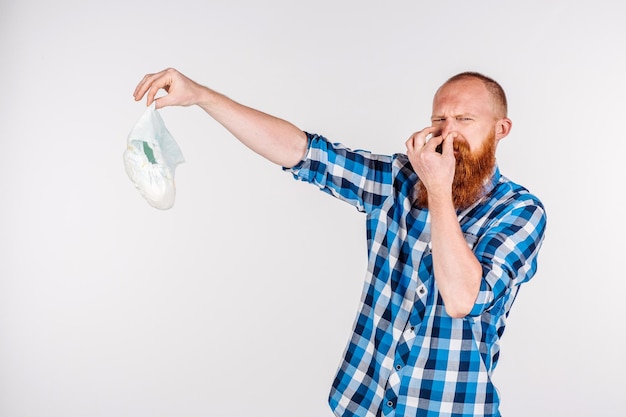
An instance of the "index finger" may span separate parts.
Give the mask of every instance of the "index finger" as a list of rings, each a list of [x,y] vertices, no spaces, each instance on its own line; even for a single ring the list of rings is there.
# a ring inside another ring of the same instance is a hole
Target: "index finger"
[[[133,95],[136,101],[140,101],[149,87],[148,80],[153,74],[146,74],[138,84],[135,89],[133,93]]]
[[[149,74],[145,75],[136,87],[133,95],[136,101],[141,100],[147,91],[147,106],[151,105],[159,89],[164,88],[167,84],[167,82],[161,82],[162,86],[156,83],[163,71],[157,73]]]
[[[407,147],[416,148],[421,149],[427,142],[427,136],[437,131],[435,127],[430,126],[423,129],[413,134],[406,143]]]

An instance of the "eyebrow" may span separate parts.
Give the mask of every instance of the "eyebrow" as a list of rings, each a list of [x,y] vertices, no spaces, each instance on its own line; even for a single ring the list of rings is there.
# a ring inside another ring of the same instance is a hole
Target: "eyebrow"
[[[462,114],[457,114],[449,117],[458,118],[468,117],[471,118],[477,118],[477,115],[470,113],[460,113]],[[431,116],[431,120],[434,119],[445,119],[446,117],[447,116],[436,114]]]

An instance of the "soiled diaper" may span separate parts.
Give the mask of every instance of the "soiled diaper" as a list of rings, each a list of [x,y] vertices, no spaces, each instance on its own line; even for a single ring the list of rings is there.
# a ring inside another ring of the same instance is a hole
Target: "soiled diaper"
[[[154,102],[142,115],[129,134],[127,140],[127,147],[123,154],[126,171],[129,177],[146,201],[155,208],[165,210],[171,208],[174,204],[176,192],[174,177],[176,166],[185,161],[181,150],[171,134],[167,129],[162,118],[156,109]]]

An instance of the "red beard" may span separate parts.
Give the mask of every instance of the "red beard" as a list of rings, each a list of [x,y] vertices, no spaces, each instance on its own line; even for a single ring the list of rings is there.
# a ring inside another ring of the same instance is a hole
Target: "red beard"
[[[482,146],[475,154],[472,154],[466,141],[454,141],[454,150],[457,151],[456,158],[456,165],[452,188],[452,196],[454,207],[458,210],[462,210],[467,208],[483,196],[484,188],[486,180],[491,176],[496,163],[495,154],[496,147],[495,138],[495,133],[491,132]],[[428,208],[428,194],[426,189],[422,182],[418,181],[417,186],[417,194],[416,203],[419,208]]]

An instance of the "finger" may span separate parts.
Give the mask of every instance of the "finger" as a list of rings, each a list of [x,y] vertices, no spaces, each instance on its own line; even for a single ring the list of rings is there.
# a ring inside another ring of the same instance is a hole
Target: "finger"
[[[155,109],[159,109],[167,106],[170,105],[170,94],[157,98],[154,99],[155,105]]]
[[[157,73],[149,74],[145,75],[144,77],[137,86],[134,93],[135,99],[137,101],[141,100],[147,92],[148,93],[147,100],[147,106],[151,105],[159,89],[164,88],[172,81],[167,81],[172,77],[165,77],[168,70],[164,70]]]
[[[136,101],[138,101],[142,99],[150,85],[151,81],[154,77],[157,74],[146,74],[138,84],[135,89],[133,95]]]
[[[158,78],[152,80],[147,92],[147,105],[150,106],[156,100],[155,108],[160,108],[165,106],[167,100],[162,100],[167,97],[168,95],[155,99],[156,96],[161,89],[166,90],[164,91],[169,92],[173,82],[172,78],[166,74],[159,75]]]
[[[421,149],[427,142],[427,137],[437,129],[431,126],[423,129],[413,134],[406,142],[407,149]]]
[[[406,148],[409,153],[412,152],[415,147],[414,143],[415,141],[415,136],[419,133],[415,132],[417,133],[414,133],[409,137],[405,143]]]
[[[153,84],[149,89],[147,93],[147,106],[150,106],[155,99],[155,97],[158,92],[160,88],[161,87],[156,86]]]
[[[450,132],[445,138],[444,140],[442,137],[442,155],[453,155],[454,151],[454,139],[456,138],[457,134],[453,132]]]
[[[436,135],[438,136],[432,136],[424,145],[424,149],[428,151],[435,151],[439,148],[442,143],[443,139],[441,135]],[[436,132],[436,130],[434,134],[438,134]]]

